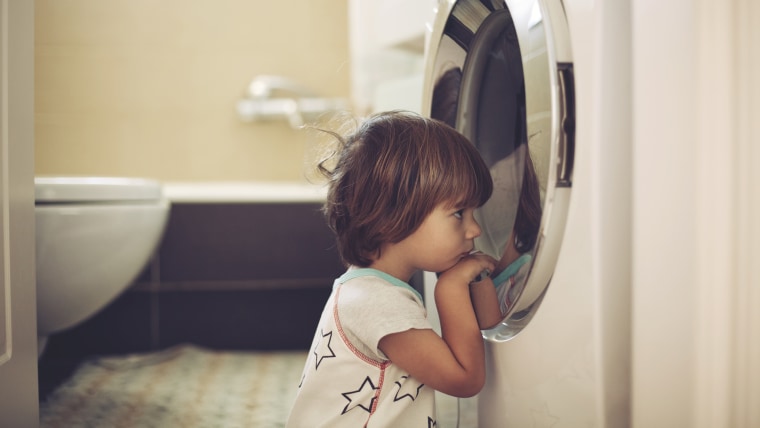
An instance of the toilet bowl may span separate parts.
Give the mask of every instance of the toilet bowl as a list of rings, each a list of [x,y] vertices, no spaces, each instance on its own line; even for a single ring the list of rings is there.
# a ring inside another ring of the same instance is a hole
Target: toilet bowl
[[[165,228],[170,206],[168,200],[163,197],[161,183],[152,180],[128,178],[78,177],[35,177],[35,188],[37,310],[39,355],[43,350],[48,335],[70,328],[88,319],[114,299],[136,279],[156,249]]]

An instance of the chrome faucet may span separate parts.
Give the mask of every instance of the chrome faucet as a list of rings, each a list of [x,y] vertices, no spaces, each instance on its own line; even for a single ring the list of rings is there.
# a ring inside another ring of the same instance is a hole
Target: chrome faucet
[[[254,78],[247,87],[244,98],[238,101],[237,106],[238,115],[244,121],[248,122],[268,120],[287,119],[292,128],[302,127],[307,120],[313,120],[324,113],[348,109],[348,102],[341,98],[329,98],[319,97],[310,89],[291,79],[281,76],[261,75]]]

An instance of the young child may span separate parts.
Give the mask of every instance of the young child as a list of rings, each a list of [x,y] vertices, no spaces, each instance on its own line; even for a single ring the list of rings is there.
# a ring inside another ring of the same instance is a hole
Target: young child
[[[458,132],[441,122],[405,112],[389,112],[371,116],[355,132],[345,137],[329,132],[342,143],[335,166],[331,170],[320,164],[330,183],[324,212],[336,236],[338,250],[348,269],[336,282],[318,325],[287,427],[426,427],[435,425],[434,389],[458,397],[469,397],[479,392],[485,381],[484,346],[480,330],[501,321],[494,284],[480,273],[493,270],[496,261],[488,255],[473,253],[474,240],[481,232],[472,211],[486,202],[492,193],[492,180],[488,169],[472,144]],[[407,283],[414,273],[421,270],[440,273],[434,293],[443,336],[436,334],[428,321],[421,296]],[[474,307],[485,308],[477,316]]]

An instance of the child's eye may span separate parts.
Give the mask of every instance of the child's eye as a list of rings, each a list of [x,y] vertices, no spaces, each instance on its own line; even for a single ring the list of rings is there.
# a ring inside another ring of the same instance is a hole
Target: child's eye
[[[462,219],[464,211],[464,209],[460,209],[454,213],[454,216],[459,219]]]

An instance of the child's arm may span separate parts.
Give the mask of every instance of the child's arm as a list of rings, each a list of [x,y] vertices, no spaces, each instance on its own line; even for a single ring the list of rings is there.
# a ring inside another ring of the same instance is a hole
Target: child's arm
[[[486,277],[479,281],[470,284],[470,294],[477,320],[481,330],[489,329],[497,325],[503,319],[494,283],[490,277]]]
[[[471,256],[464,259],[439,277],[435,290],[435,299],[441,324],[442,336],[438,336],[433,330],[418,330],[414,329],[388,335],[380,340],[379,347],[392,362],[410,373],[414,378],[438,391],[457,397],[467,397],[477,394],[485,383],[485,368],[484,345],[470,295],[470,283],[474,277],[484,269],[492,270],[494,266],[493,260],[486,256]]]

